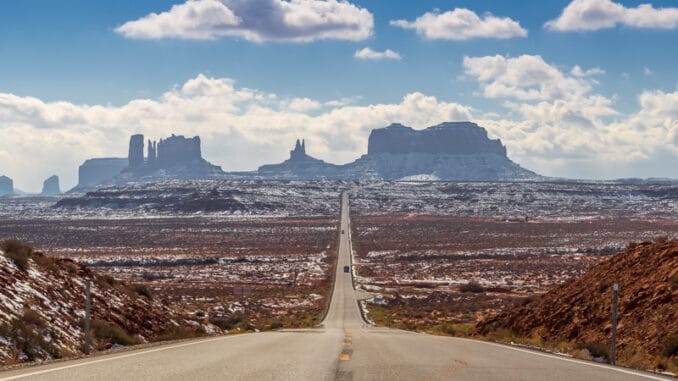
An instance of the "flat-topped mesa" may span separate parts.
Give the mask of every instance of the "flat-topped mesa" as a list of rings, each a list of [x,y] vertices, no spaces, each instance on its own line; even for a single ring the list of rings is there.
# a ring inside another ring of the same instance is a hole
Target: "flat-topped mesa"
[[[489,139],[485,129],[472,122],[447,122],[421,130],[416,130],[400,124],[392,124],[386,128],[376,129],[371,132],[368,143],[368,155],[381,154],[398,154],[417,153],[463,155],[494,154],[502,156],[507,156],[506,149],[499,140]]]
[[[107,181],[120,174],[123,170],[129,166],[129,158],[93,158],[87,160],[79,167],[78,176],[78,188],[84,189],[94,187]]]
[[[56,195],[61,194],[61,192],[59,182],[59,178],[57,175],[53,175],[48,178],[43,182],[43,186],[41,194],[44,195]]]

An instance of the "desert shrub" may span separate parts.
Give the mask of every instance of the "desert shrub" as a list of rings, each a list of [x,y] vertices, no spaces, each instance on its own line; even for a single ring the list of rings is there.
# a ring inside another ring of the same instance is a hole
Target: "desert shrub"
[[[19,269],[23,271],[26,271],[28,267],[28,260],[31,255],[33,251],[32,247],[24,244],[17,240],[7,240],[0,243],[0,249],[4,252],[6,257],[12,260]]]
[[[32,309],[26,308],[23,313],[22,318],[21,318],[24,323],[35,326],[39,328],[43,328],[47,325],[44,320],[40,314]]]
[[[609,281],[605,280],[602,280],[598,285],[598,290],[600,294],[604,293],[610,286],[610,285]]]
[[[457,332],[453,325],[446,323],[440,325],[440,332],[452,336],[456,336]]]
[[[97,277],[95,280],[96,284],[103,288],[113,287],[114,286],[118,284],[118,281],[113,277],[109,275],[104,275]]]
[[[7,337],[14,342],[16,349],[21,352],[25,353],[29,360],[33,360],[42,359],[46,357],[59,358],[61,353],[52,343],[48,342],[40,331],[40,327],[44,327],[44,323],[39,315],[25,312],[23,317],[11,321],[10,328],[10,333]],[[23,320],[26,316],[30,322]]]
[[[627,250],[633,250],[638,246],[638,242],[633,241],[629,241],[627,244]]]
[[[489,336],[493,340],[501,342],[510,342],[515,341],[516,337],[516,335],[511,329],[503,328],[499,328]]]
[[[670,285],[672,289],[678,289],[678,272],[674,274],[670,277],[669,282]]]
[[[588,342],[584,343],[579,343],[577,346],[578,349],[586,349],[590,352],[593,357],[602,357],[609,361],[609,357],[610,359],[609,347],[607,344],[598,342]]]
[[[118,344],[126,346],[138,344],[141,342],[138,338],[132,336],[122,328],[115,324],[100,320],[91,320],[91,328],[95,336],[98,340],[113,344]]]
[[[666,235],[662,235],[655,237],[654,240],[655,243],[667,243],[668,241],[668,236]]]
[[[64,266],[65,266],[66,270],[69,274],[76,274],[78,270],[78,265],[75,263],[69,260],[63,262]]]
[[[150,300],[154,299],[153,298],[152,292],[150,290],[146,285],[138,284],[134,284],[133,286],[132,284],[132,289],[139,295],[143,296]]]
[[[57,272],[59,268],[56,262],[53,258],[48,257],[40,252],[36,252],[31,256],[36,265],[50,272]]]
[[[275,321],[270,324],[269,329],[273,330],[283,328],[283,323],[279,321]]]
[[[240,328],[245,329],[247,325],[242,315],[237,314],[227,318],[210,318],[210,323],[215,325],[223,330],[227,330],[229,331],[235,328]]]
[[[538,296],[534,295],[531,295],[523,298],[522,299],[519,304],[521,306],[526,306],[532,302],[537,300],[539,299]]]
[[[185,327],[177,326],[171,326],[157,339],[160,341],[175,340],[179,340],[192,338],[200,336],[204,334],[204,331],[201,329],[193,329]]]
[[[479,283],[475,281],[472,281],[465,284],[464,284],[459,287],[459,291],[464,293],[468,292],[473,293],[481,293],[485,291],[485,290]]]
[[[665,357],[670,357],[678,355],[678,335],[672,334],[664,337],[660,343],[659,350],[661,355]]]

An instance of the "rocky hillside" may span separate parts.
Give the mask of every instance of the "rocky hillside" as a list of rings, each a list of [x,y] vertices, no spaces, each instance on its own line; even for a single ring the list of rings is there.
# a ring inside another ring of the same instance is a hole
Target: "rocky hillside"
[[[98,276],[85,267],[67,259],[51,258],[15,241],[0,242],[0,365],[6,365],[22,362],[69,357],[82,354],[83,346],[85,306],[85,283],[91,281],[92,305],[91,337],[93,350],[101,350],[116,346],[124,346],[165,339],[188,337],[218,331],[216,327],[185,319],[152,296],[147,288],[137,285],[128,285],[117,281],[110,277]]]
[[[628,250],[594,266],[581,278],[572,280],[536,299],[478,324],[479,333],[488,335],[509,331],[517,337],[527,338],[547,346],[585,350],[593,356],[607,357],[610,338],[611,324],[612,286],[616,281],[619,285],[618,363],[641,368],[678,368],[678,240],[665,242],[660,241],[655,243],[647,242],[629,245]]]

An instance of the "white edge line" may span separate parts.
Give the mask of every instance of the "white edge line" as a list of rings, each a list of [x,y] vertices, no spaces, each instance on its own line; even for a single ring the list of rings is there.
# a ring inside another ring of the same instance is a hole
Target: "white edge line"
[[[457,339],[467,341],[471,341],[475,343],[482,343],[493,346],[512,350],[534,355],[573,363],[593,367],[614,371],[631,375],[643,377],[654,380],[665,381],[672,379],[668,376],[665,377],[661,376],[656,376],[639,371],[635,371],[609,365],[599,364],[577,359],[574,359],[553,354],[519,348],[508,345],[485,341],[462,338],[455,338]]]
[[[85,366],[111,361],[147,354],[157,352],[173,349],[189,346],[196,345],[229,338],[238,337],[236,336],[224,336],[215,338],[168,346],[142,351],[137,351],[127,354],[89,361],[58,367],[27,373],[12,376],[3,378],[0,378],[0,381],[5,381],[19,379],[53,372],[68,369]]]

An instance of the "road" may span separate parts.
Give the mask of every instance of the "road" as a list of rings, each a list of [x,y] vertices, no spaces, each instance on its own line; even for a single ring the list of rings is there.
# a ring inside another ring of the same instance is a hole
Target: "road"
[[[33,367],[0,373],[0,380],[285,380],[581,380],[665,380],[671,378],[536,352],[490,343],[465,339],[436,336],[369,326],[363,321],[356,299],[351,273],[343,273],[343,266],[350,266],[351,256],[349,207],[348,196],[342,195],[341,230],[335,282],[330,306],[322,325],[316,329],[278,331],[226,336],[185,342],[146,349]]]

